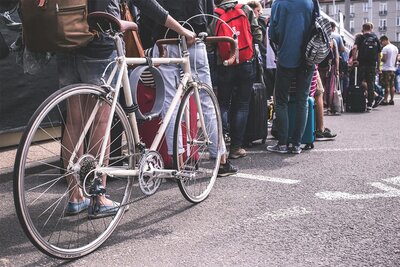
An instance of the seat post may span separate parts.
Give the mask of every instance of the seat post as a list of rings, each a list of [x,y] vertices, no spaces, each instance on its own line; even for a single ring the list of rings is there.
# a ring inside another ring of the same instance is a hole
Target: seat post
[[[125,54],[123,43],[121,35],[122,35],[122,33],[118,33],[114,35],[114,41],[116,46],[117,52],[118,57],[124,56]]]

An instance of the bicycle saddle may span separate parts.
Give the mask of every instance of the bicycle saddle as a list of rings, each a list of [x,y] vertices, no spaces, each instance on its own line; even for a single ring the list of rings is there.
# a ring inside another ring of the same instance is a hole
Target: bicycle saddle
[[[100,32],[105,32],[106,30],[110,30],[114,32],[124,32],[128,30],[132,30],[137,31],[138,28],[136,23],[127,21],[121,20],[110,14],[105,12],[92,12],[87,16],[87,20],[90,28],[96,30]]]

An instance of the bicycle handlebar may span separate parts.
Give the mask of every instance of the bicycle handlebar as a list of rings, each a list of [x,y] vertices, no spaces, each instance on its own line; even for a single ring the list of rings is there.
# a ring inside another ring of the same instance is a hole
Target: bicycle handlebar
[[[196,41],[204,41],[206,43],[230,42],[230,57],[226,60],[223,61],[223,65],[226,66],[232,65],[235,61],[235,60],[238,61],[238,48],[237,41],[234,39],[230,37],[226,36],[211,36],[207,37],[201,38],[196,38]],[[159,52],[159,56],[162,57],[164,56],[164,50],[162,46],[166,44],[175,44],[175,45],[180,43],[181,39],[177,38],[170,38],[168,39],[160,39],[156,41],[156,44],[158,48]]]

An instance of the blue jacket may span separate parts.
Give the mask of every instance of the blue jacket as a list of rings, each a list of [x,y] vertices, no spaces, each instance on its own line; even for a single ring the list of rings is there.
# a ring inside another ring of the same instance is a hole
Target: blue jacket
[[[312,24],[312,16],[314,5],[312,0],[275,0],[272,5],[270,23],[269,36],[272,42],[278,45],[278,64],[287,68],[295,68],[301,66],[302,63],[303,45],[306,41],[308,39]]]

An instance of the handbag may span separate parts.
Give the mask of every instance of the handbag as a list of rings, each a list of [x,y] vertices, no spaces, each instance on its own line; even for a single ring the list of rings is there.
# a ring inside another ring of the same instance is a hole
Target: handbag
[[[332,106],[333,112],[343,113],[344,111],[343,99],[341,91],[341,86],[339,77],[336,77],[336,85],[338,85],[334,88],[333,95]]]
[[[126,31],[124,34],[124,38],[126,54],[127,57],[143,57],[145,56],[143,47],[137,32],[132,30],[133,31]],[[122,2],[121,5],[121,18],[124,20],[134,22],[134,18],[130,11],[128,6],[126,2]]]
[[[20,8],[21,10],[21,18],[23,26],[23,32],[24,42],[27,48],[32,52],[47,52],[66,51],[77,48],[86,46],[93,38],[94,34],[89,31],[89,26],[87,22],[87,0],[21,0]]]

